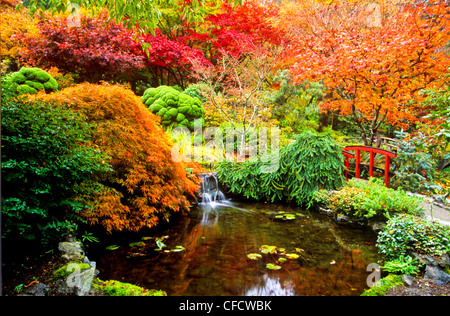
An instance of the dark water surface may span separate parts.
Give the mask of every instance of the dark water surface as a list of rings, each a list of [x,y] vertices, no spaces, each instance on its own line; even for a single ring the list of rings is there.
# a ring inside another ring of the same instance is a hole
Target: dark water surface
[[[367,287],[366,280],[370,272],[366,272],[367,264],[379,261],[375,245],[376,236],[372,231],[362,230],[336,224],[328,217],[291,206],[260,203],[235,203],[226,202],[222,204],[197,206],[187,215],[178,217],[159,237],[165,245],[161,251],[157,251],[155,238],[150,238],[135,247],[123,246],[116,250],[103,250],[89,255],[90,259],[96,261],[102,280],[112,279],[137,284],[146,288],[164,290],[169,295],[211,296],[234,295],[278,295],[282,296],[303,295],[360,295]],[[277,246],[276,253],[263,255],[260,250],[262,245]],[[261,258],[252,261],[246,257],[251,253],[261,254]],[[282,268],[276,270],[267,269],[268,262]],[[284,260],[287,254],[297,254],[299,258]],[[287,213],[295,216],[294,220],[282,220]],[[184,251],[172,252],[178,246],[184,247]]]

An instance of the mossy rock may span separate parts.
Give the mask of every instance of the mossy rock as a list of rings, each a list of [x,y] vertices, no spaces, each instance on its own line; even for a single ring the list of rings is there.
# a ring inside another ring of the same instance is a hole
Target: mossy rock
[[[143,288],[139,286],[114,280],[103,281],[99,279],[95,279],[92,284],[92,286],[95,290],[100,292],[104,295],[109,296],[167,296],[166,292],[160,290],[148,289]]]
[[[389,275],[381,279],[377,282],[374,285],[374,286],[369,289],[365,290],[363,294],[360,295],[362,296],[384,296],[388,291],[390,289],[394,287],[398,286],[402,284],[401,275],[390,274]]]
[[[77,272],[91,268],[90,267],[90,265],[86,263],[78,263],[72,262],[63,266],[57,270],[53,272],[53,277],[57,279],[58,278],[64,278],[70,275],[75,272]]]

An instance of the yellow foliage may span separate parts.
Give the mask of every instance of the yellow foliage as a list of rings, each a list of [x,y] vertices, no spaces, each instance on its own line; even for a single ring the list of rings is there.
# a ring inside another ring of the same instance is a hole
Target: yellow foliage
[[[38,29],[36,25],[36,20],[28,15],[25,10],[17,11],[11,8],[7,8],[0,12],[0,44],[1,66],[1,71],[3,75],[7,71],[11,64],[18,62],[19,54],[24,47],[16,37],[25,34],[30,34],[34,35],[38,33]]]

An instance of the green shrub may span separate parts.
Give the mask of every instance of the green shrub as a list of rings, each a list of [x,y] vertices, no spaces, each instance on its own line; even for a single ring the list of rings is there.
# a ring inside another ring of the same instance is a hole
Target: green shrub
[[[437,186],[433,184],[434,176],[434,172],[436,168],[431,155],[425,151],[426,145],[426,137],[420,133],[416,136],[408,140],[404,139],[409,135],[401,132],[397,132],[397,137],[400,138],[400,145],[397,153],[397,157],[392,160],[394,169],[395,176],[391,180],[391,186],[394,188],[402,188],[412,192],[425,192],[437,188]]]
[[[45,90],[47,93],[58,90],[58,84],[54,78],[49,74],[43,70],[38,68],[30,68],[24,67],[19,71],[14,73],[7,77],[5,83],[10,86],[19,94],[36,94],[40,90]]]
[[[88,146],[88,141],[93,127],[80,115],[67,109],[62,109],[43,103],[32,103],[23,101],[17,97],[11,86],[2,86],[1,112],[2,130],[1,138],[2,144],[1,161],[2,173],[2,237],[14,239],[41,239],[43,243],[60,238],[63,233],[74,228],[79,219],[75,212],[80,206],[75,200],[78,194],[91,194],[97,186],[96,176],[109,171],[108,158],[96,149]]]
[[[370,218],[376,216],[382,216],[388,219],[391,213],[412,213],[417,214],[422,210],[420,206],[420,199],[409,196],[403,190],[395,190],[390,188],[386,188],[380,179],[371,178],[369,181],[363,181],[356,179],[352,179],[348,182],[349,186],[345,187],[329,198],[328,205],[331,209],[344,214],[353,216]]]
[[[193,131],[194,127],[194,120],[197,119],[202,118],[204,111],[201,101],[197,98],[183,93],[172,87],[166,86],[160,86],[157,88],[150,88],[145,91],[142,97],[143,103],[149,108],[151,112],[157,115],[161,118],[161,124],[166,129],[171,129],[179,127],[186,127]]]
[[[343,172],[343,156],[340,148],[328,134],[324,135],[315,134],[308,131],[295,137],[295,142],[285,147],[280,150],[279,167],[276,172],[268,173],[262,173],[261,168],[264,164],[259,160],[255,162],[247,161],[239,163],[227,161],[217,164],[217,174],[222,184],[233,193],[249,198],[273,202],[278,201],[291,201],[308,207],[312,205],[315,193],[321,189],[330,190],[341,187],[344,183]]]
[[[412,256],[413,251],[423,254],[428,254],[439,257],[450,252],[450,228],[435,222],[411,215],[402,214],[394,217],[388,221],[383,229],[378,235],[377,243],[378,243],[379,252],[389,260],[395,260],[403,257]]]

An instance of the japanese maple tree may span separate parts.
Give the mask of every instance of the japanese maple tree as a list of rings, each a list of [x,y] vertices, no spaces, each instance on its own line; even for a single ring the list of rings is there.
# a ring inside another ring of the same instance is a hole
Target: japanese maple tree
[[[449,40],[448,26],[449,20],[449,12],[444,3],[430,1],[426,4],[389,6],[389,10],[382,9],[389,14],[377,14],[377,7],[362,1],[351,3],[329,4],[311,0],[284,5],[280,16],[279,25],[285,29],[292,41],[289,50],[292,66],[292,72],[298,80],[322,81],[329,89],[328,98],[321,106],[322,111],[339,111],[341,115],[351,115],[358,126],[365,145],[373,145],[379,133],[380,125],[384,122],[405,128],[417,119],[411,99],[420,100],[420,91],[425,88],[436,86],[442,74],[446,73],[450,61],[443,48]]]
[[[178,37],[190,46],[202,49],[209,60],[214,63],[220,60],[223,54],[228,54],[237,55],[245,53],[246,47],[253,45],[279,45],[284,41],[283,31],[275,26],[272,20],[278,15],[279,7],[277,4],[272,2],[263,4],[257,1],[246,1],[239,5],[234,6],[230,5],[227,1],[223,1],[218,12],[213,12],[204,17],[204,22],[199,25],[192,23],[184,23],[185,35]]]
[[[152,81],[152,86],[157,86],[162,84],[171,85],[176,84],[184,88],[191,77],[193,64],[193,60],[204,65],[208,65],[209,61],[204,56],[203,51],[191,47],[181,42],[167,38],[158,28],[153,34],[144,34],[139,37],[139,42],[149,49],[146,51],[140,46],[136,47],[136,54],[144,56],[145,70],[151,74]]]
[[[23,40],[28,49],[22,57],[27,62],[36,66],[49,68],[54,66],[63,71],[77,74],[80,81],[98,82],[102,80],[118,80],[123,74],[130,75],[144,66],[144,58],[142,54],[137,54],[135,49],[140,49],[139,44],[135,41],[133,33],[117,23],[108,20],[105,12],[94,18],[86,16],[81,16],[81,27],[68,27],[66,17],[55,17],[47,16],[38,23],[40,34],[36,36],[24,36]]]

